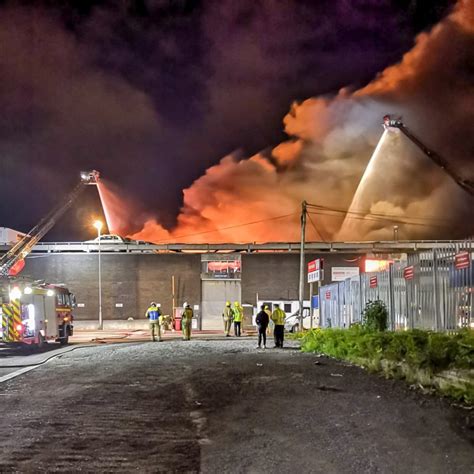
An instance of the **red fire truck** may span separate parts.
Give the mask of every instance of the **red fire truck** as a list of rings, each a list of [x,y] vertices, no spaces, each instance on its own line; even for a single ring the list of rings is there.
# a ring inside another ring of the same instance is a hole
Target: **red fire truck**
[[[20,343],[41,346],[46,342],[58,342],[62,344],[67,344],[70,337],[73,333],[73,308],[75,304],[75,297],[65,286],[46,284],[39,285],[19,284],[15,283],[10,285],[4,285],[0,294],[0,306],[2,325],[0,334],[2,342],[11,343]]]
[[[62,200],[34,227],[0,257],[0,317],[1,321],[0,340],[6,342],[42,345],[45,341],[55,341],[66,344],[73,332],[73,319],[72,310],[75,304],[73,295],[62,285],[40,284],[32,284],[18,278],[19,274],[25,266],[25,259],[39,241],[54,225],[80,194],[86,185],[93,185],[98,186],[100,174],[97,170],[81,172],[80,181],[68,195]]]

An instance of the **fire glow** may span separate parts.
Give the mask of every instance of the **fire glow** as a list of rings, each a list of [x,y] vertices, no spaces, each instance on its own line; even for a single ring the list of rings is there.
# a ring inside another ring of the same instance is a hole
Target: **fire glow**
[[[375,259],[366,259],[364,265],[364,270],[366,273],[383,271],[388,269],[391,263],[393,263],[393,260]]]
[[[339,213],[319,211],[308,224],[307,240],[321,240],[315,227],[319,227],[327,240],[394,240],[394,223],[397,224],[397,236],[406,239],[458,238],[473,232],[472,203],[405,138],[381,130],[381,119],[386,113],[402,114],[435,149],[441,144],[453,150],[453,160],[470,164],[472,144],[470,129],[472,122],[466,106],[453,107],[452,104],[467,104],[474,97],[458,69],[460,64],[469,64],[468,52],[474,29],[470,21],[474,16],[474,2],[460,1],[454,12],[432,30],[419,36],[412,50],[405,54],[401,62],[388,68],[364,88],[353,92],[342,90],[334,98],[318,97],[294,104],[283,120],[289,140],[272,149],[271,155],[257,154],[246,159],[231,154],[209,169],[183,192],[183,204],[173,229],[167,229],[155,219],[139,219],[130,210],[129,199],[118,199],[118,193],[99,188],[109,229],[136,239],[154,242],[244,242],[295,241],[299,240],[299,212],[302,201],[322,203],[329,209],[340,209]],[[447,120],[439,111],[449,107],[451,119]]]

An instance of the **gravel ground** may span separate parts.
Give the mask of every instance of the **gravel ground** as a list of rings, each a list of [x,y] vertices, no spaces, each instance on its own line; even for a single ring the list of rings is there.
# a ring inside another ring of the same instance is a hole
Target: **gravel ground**
[[[0,386],[0,421],[2,428],[0,443],[0,472],[139,472],[352,473],[474,473],[474,438],[471,412],[450,406],[446,401],[409,390],[403,382],[386,380],[344,363],[299,352],[294,342],[284,349],[255,350],[255,340],[233,338],[220,340],[167,341],[162,343],[119,344],[85,348],[66,353],[35,370]]]

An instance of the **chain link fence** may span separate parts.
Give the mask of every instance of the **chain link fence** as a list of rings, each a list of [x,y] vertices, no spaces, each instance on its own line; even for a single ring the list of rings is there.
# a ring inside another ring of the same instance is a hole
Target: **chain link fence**
[[[406,260],[392,263],[386,270],[372,273],[364,273],[341,282],[323,286],[320,291],[321,311],[320,321],[321,327],[334,327],[347,328],[352,324],[361,322],[365,305],[370,301],[381,300],[385,303],[389,314],[389,328],[393,330],[418,328],[439,331],[449,331],[467,327],[474,327],[474,302],[473,298],[474,288],[473,241],[467,241],[462,243],[454,243],[441,249],[408,254]]]

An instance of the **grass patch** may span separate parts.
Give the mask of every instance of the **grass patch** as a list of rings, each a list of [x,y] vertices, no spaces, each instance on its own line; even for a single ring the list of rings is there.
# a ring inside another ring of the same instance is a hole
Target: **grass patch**
[[[303,351],[322,353],[336,358],[350,361],[367,367],[372,370],[384,372],[387,376],[403,378],[410,382],[430,384],[444,393],[469,403],[474,403],[474,381],[472,377],[474,366],[474,330],[464,330],[454,334],[415,330],[399,332],[379,331],[372,331],[360,326],[347,329],[318,329],[307,332],[302,336],[301,345]],[[458,377],[452,375],[455,371],[463,375]],[[451,373],[450,378],[444,375]]]

